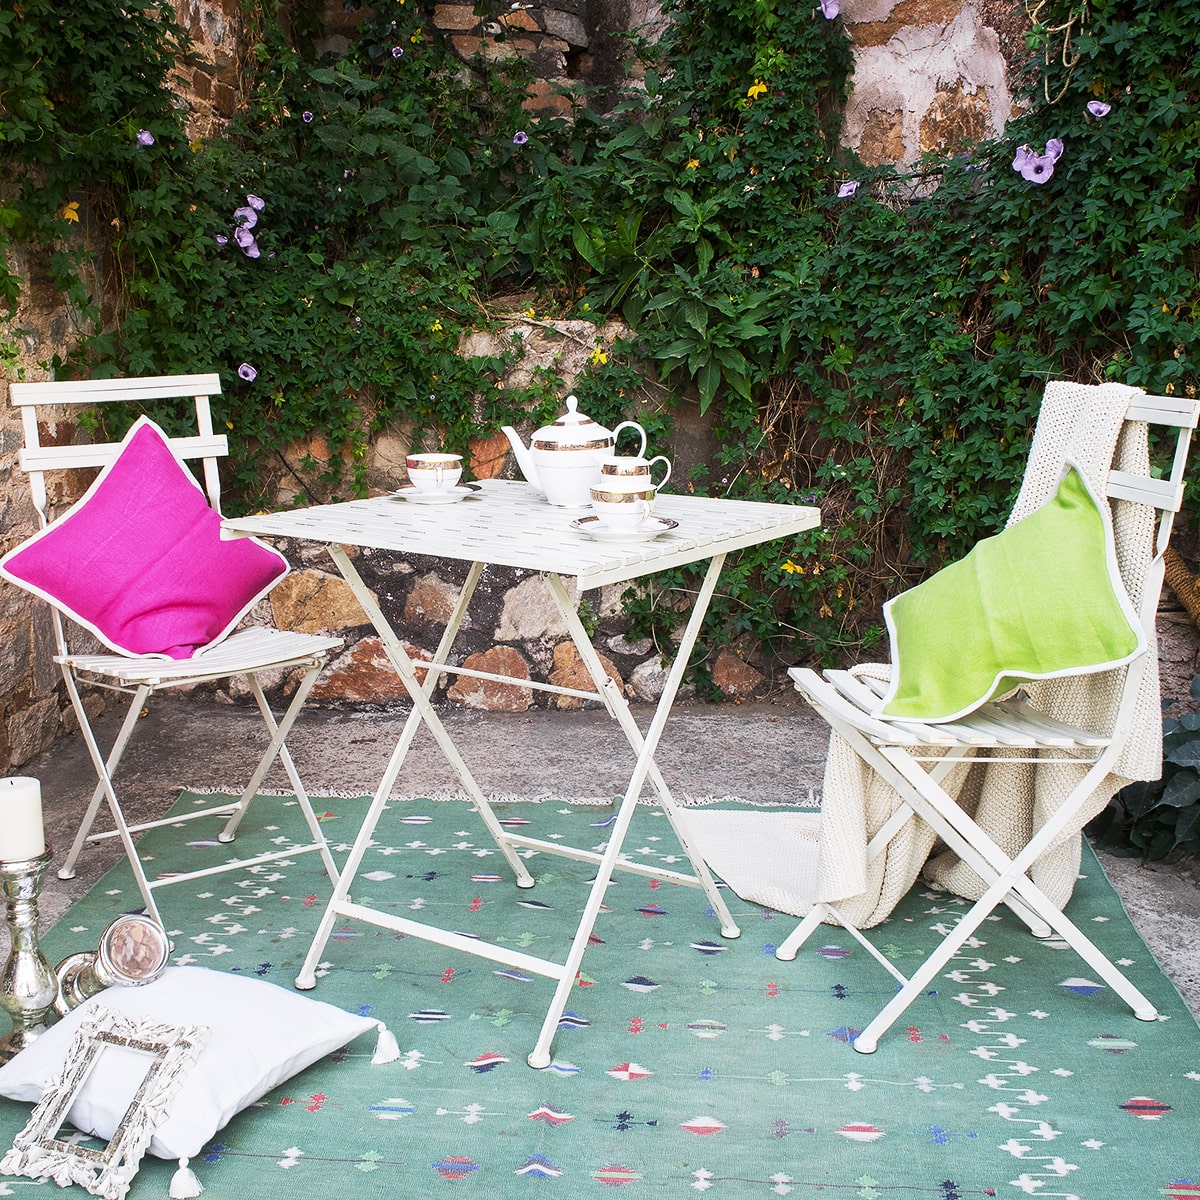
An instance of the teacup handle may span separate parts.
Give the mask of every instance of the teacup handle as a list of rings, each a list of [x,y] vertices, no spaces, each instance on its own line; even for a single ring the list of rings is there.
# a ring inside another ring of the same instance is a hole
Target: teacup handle
[[[665,464],[665,472],[662,479],[658,482],[654,484],[655,490],[661,490],[666,484],[671,476],[672,466],[670,460],[665,456],[660,455],[653,458],[649,461],[648,468],[652,470],[654,463],[661,462]]]
[[[620,432],[626,428],[637,430],[640,436],[640,447],[637,453],[638,458],[644,456],[647,444],[647,439],[646,432],[640,424],[634,421],[623,421],[613,430],[613,453],[616,454],[617,442]]]

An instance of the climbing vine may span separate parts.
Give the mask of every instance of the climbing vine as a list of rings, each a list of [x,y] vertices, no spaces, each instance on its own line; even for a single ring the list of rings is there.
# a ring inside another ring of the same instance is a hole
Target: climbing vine
[[[459,448],[527,410],[539,421],[557,409],[560,388],[543,374],[521,390],[503,386],[521,345],[474,357],[461,349],[518,294],[540,318],[621,319],[629,336],[597,347],[576,389],[602,421],[639,413],[664,433],[683,402],[711,415],[721,449],[683,486],[726,495],[821,504],[822,530],[746,552],[731,565],[712,610],[709,645],[730,641],[789,660],[857,655],[880,641],[879,604],[1004,523],[1046,379],[1122,380],[1160,391],[1195,392],[1196,352],[1200,0],[1045,0],[1029,8],[1028,58],[1017,80],[1021,107],[1002,138],[920,161],[910,172],[865,166],[839,144],[837,115],[850,85],[852,56],[835,0],[666,0],[667,32],[654,46],[631,41],[631,84],[566,118],[534,120],[523,106],[529,68],[498,45],[463,65],[433,35],[421,0],[379,0],[344,53],[315,59],[297,21],[282,25],[272,5],[246,4],[245,105],[220,140],[190,140],[167,84],[187,48],[183,31],[137,0],[115,21],[107,0],[79,0],[65,23],[48,0],[23,0],[23,20],[0,12],[0,151],[5,180],[0,236],[11,250],[37,246],[89,336],[74,371],[148,373],[218,369],[224,384],[221,413],[235,449],[229,495],[244,508],[266,503],[264,462],[302,445],[287,461],[297,502],[362,491],[369,441],[392,424]],[[666,641],[676,620],[670,594],[695,584],[678,572],[630,603],[639,627]],[[0,272],[0,296],[12,307],[23,281],[12,257]]]

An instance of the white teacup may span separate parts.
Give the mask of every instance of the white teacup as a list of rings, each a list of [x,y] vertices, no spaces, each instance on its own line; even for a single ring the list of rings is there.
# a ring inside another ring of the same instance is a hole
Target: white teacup
[[[623,494],[611,499],[605,499],[599,488],[593,488],[591,509],[601,527],[607,530],[618,531],[633,531],[651,515],[652,503],[642,496],[632,493]]]
[[[665,485],[671,476],[671,464],[669,459],[661,455],[648,459],[641,456],[625,456],[615,455],[602,459],[600,467],[600,476],[597,486],[606,493],[632,492],[641,493],[654,493]],[[662,478],[655,482],[652,476],[653,468],[661,463],[665,468]]]
[[[411,484],[418,491],[426,493],[450,492],[458,485],[462,474],[462,456],[458,454],[432,452],[411,454],[406,457],[406,467]]]

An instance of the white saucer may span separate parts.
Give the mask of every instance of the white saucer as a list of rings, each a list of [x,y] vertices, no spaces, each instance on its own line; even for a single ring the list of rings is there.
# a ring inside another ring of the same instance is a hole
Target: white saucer
[[[452,490],[444,492],[425,492],[417,490],[411,483],[393,492],[392,496],[412,503],[441,504],[453,503],[482,492],[480,485],[473,483],[457,484]]]
[[[650,516],[636,526],[625,528],[613,528],[604,526],[599,515],[589,515],[570,522],[570,526],[593,540],[615,542],[641,542],[651,540],[677,527],[678,522],[672,519]]]

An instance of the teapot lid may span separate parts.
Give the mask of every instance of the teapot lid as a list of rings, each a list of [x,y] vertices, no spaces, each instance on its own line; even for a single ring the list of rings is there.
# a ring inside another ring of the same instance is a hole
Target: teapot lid
[[[565,401],[567,410],[551,424],[543,427],[534,433],[532,441],[533,448],[546,450],[611,449],[613,445],[612,433],[578,410],[578,397],[570,394]]]

